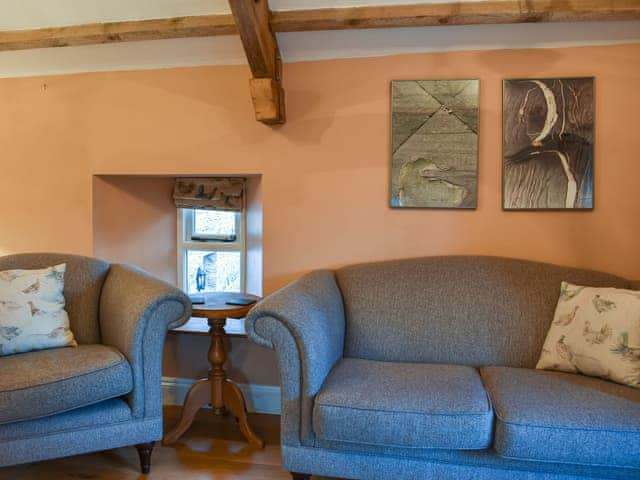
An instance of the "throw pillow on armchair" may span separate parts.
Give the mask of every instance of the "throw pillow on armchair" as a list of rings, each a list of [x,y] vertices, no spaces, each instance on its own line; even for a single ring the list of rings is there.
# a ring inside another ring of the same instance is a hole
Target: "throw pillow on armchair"
[[[65,301],[63,293],[66,263],[37,270],[8,270],[0,272],[0,356],[37,350],[77,345],[70,327],[68,314],[65,309]]]

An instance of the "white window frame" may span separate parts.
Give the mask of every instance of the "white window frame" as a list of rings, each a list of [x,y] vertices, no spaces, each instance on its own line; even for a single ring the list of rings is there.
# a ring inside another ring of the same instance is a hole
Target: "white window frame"
[[[177,223],[177,271],[178,287],[188,293],[188,284],[186,262],[187,264],[187,251],[191,250],[208,251],[212,252],[221,251],[227,251],[240,252],[240,273],[241,277],[240,282],[240,293],[246,293],[246,208],[243,207],[242,211],[236,215],[236,237],[235,241],[229,241],[217,239],[215,237],[209,238],[205,236],[200,236],[198,240],[192,240],[192,234],[194,231],[194,209],[184,208],[178,208]]]

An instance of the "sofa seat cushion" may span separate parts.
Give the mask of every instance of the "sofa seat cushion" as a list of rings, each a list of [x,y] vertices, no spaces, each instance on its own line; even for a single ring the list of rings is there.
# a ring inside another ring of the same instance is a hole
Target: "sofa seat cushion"
[[[131,368],[124,356],[116,348],[100,345],[81,345],[74,348],[63,348],[30,352],[0,358],[0,424],[37,418],[58,413],[96,403],[104,400],[121,396],[130,392],[133,385]]]
[[[315,400],[313,411],[313,429],[318,438],[325,441],[334,441],[393,447],[432,449],[484,449],[491,445],[493,416],[489,400],[476,369],[464,366],[415,363],[383,362],[348,358],[340,361],[333,369]]]
[[[629,467],[640,467],[640,390],[606,381],[575,374],[503,367],[487,367],[481,369],[481,375],[491,397],[496,417],[496,428],[494,448],[499,455],[515,459],[595,465]]]

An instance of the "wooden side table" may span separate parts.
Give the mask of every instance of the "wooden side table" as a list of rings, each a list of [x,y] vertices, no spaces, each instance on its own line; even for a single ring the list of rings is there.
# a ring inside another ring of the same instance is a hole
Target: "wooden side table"
[[[223,367],[227,357],[224,343],[226,318],[244,318],[254,304],[243,306],[225,304],[228,301],[241,298],[250,298],[258,301],[259,297],[251,295],[221,292],[219,293],[205,293],[205,304],[194,304],[192,316],[207,318],[211,340],[208,356],[211,367],[209,371],[208,378],[199,380],[193,384],[187,394],[180,419],[177,425],[164,436],[163,443],[166,445],[174,443],[191,425],[198,410],[207,404],[211,404],[214,414],[218,415],[225,414],[228,410],[237,420],[242,433],[250,444],[263,448],[265,443],[253,432],[248,422],[246,406],[243,394],[237,385],[227,377],[227,373]],[[193,333],[200,333],[195,329],[183,326],[176,332]]]

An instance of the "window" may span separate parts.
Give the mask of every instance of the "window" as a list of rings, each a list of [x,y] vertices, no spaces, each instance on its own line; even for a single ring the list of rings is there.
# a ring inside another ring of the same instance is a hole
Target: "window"
[[[234,212],[181,208],[178,211],[178,276],[181,287],[189,294],[217,291],[245,292],[245,212]]]

